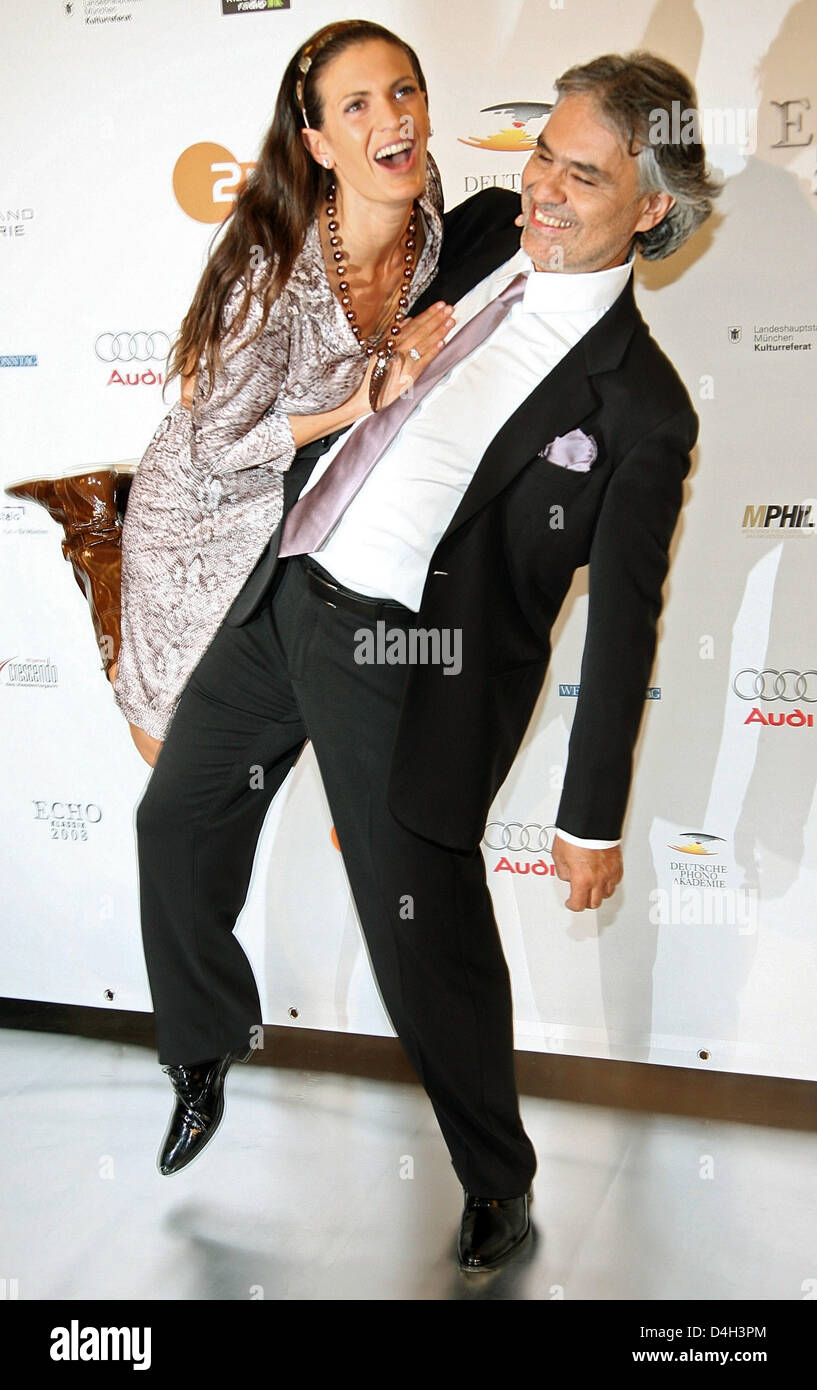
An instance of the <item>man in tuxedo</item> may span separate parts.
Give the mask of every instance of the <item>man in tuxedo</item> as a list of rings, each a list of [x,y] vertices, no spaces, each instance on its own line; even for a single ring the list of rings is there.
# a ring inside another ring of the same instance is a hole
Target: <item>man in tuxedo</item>
[[[642,54],[601,58],[560,78],[557,104],[523,173],[522,199],[496,189],[476,196],[447,215],[443,258],[426,302],[443,297],[456,305],[456,331],[411,400],[390,405],[337,439],[301,451],[287,479],[287,515],[191,678],[138,812],[143,931],[161,1055],[177,1097],[159,1159],[161,1172],[175,1173],[202,1150],[222,1117],[224,1077],[261,1019],[257,988],[233,927],[246,895],[257,839],[270,801],[309,737],[313,743],[376,978],[397,1034],[429,1095],[465,1194],[457,1251],[462,1270],[493,1270],[520,1251],[530,1230],[528,1198],[537,1158],[520,1119],[514,1073],[511,993],[479,847],[489,807],[517,752],[546,674],[552,626],[578,566],[589,565],[588,634],[552,855],[573,911],[601,905],[622,878],[620,838],[673,534],[698,423],[685,388],[643,324],[632,297],[632,255],[665,256],[709,215],[712,192],[701,146],[652,144],[653,112],[695,106],[695,91],[672,65]],[[404,635],[456,635],[457,664],[439,659],[376,660],[378,624]],[[403,425],[374,448],[370,429],[400,407]]]

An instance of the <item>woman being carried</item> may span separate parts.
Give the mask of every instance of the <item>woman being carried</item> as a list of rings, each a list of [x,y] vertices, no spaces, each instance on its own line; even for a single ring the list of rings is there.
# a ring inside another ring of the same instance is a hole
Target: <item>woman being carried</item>
[[[118,661],[109,669],[116,700],[146,761],[154,763],[181,692],[282,516],[284,476],[299,448],[342,428],[397,398],[436,356],[453,321],[444,302],[408,322],[405,316],[434,276],[442,236],[440,179],[426,151],[429,128],[425,79],[414,51],[389,31],[368,21],[346,21],[320,29],[294,56],[284,74],[273,119],[260,155],[212,253],[171,355],[168,378],[182,376],[182,398],[161,422],[137,470],[128,501],[122,539],[122,643]]]

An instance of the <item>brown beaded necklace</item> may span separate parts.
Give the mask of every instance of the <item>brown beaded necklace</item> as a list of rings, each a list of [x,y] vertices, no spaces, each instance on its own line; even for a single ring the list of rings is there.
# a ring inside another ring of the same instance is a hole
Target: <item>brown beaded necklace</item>
[[[344,254],[337,218],[336,187],[334,183],[328,188],[326,210],[328,221],[329,239],[336,271],[340,278],[338,287],[341,293],[341,303],[354,336],[367,356],[373,355],[383,335],[382,330],[363,339],[362,331],[356,321],[357,316],[353,303],[348,275],[348,267],[344,262]],[[404,320],[409,302],[407,293],[414,271],[416,255],[416,237],[418,206],[416,199],[410,214],[405,240],[404,267],[393,321],[384,345],[378,351],[378,355],[386,361],[391,355],[400,332],[400,324]]]

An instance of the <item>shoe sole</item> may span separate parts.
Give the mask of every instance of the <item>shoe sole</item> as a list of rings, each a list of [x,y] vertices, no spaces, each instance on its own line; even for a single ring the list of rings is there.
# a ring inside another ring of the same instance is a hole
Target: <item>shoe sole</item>
[[[4,489],[25,486],[35,482],[61,482],[77,477],[82,477],[112,470],[124,476],[129,474],[133,477],[140,462],[140,458],[133,458],[95,465],[90,464],[85,467],[76,467],[60,473],[37,474],[3,485]]]
[[[233,1063],[237,1061],[246,1062],[252,1057],[253,1048],[245,1055],[240,1056],[232,1055],[230,1063],[223,1073],[218,1107],[215,1119],[206,1138],[198,1147],[191,1157],[179,1164],[169,1169],[162,1168],[157,1156],[156,1167],[161,1176],[173,1176],[190,1167],[203,1153],[219,1129],[224,1115],[226,1078]]]

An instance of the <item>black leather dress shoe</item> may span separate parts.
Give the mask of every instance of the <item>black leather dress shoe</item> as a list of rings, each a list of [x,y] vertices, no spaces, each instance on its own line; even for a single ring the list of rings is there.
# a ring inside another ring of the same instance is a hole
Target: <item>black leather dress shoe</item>
[[[231,1052],[225,1056],[187,1065],[165,1065],[162,1069],[169,1077],[176,1096],[176,1100],[157,1160],[158,1170],[164,1175],[170,1175],[184,1168],[198,1156],[214,1134],[222,1118],[224,1109],[224,1083],[227,1072],[233,1061],[247,1061],[252,1054],[252,1050],[242,1050]]]
[[[519,1197],[504,1199],[476,1197],[466,1192],[457,1250],[460,1270],[471,1272],[496,1269],[513,1258],[527,1241],[531,1229],[528,1210],[529,1193]]]

